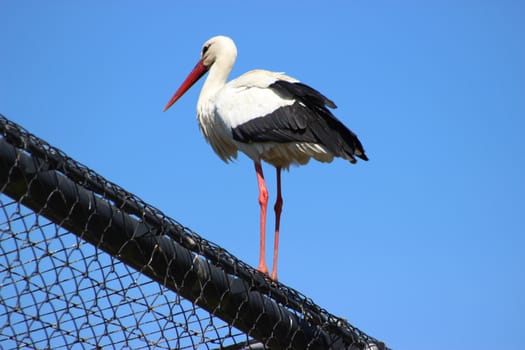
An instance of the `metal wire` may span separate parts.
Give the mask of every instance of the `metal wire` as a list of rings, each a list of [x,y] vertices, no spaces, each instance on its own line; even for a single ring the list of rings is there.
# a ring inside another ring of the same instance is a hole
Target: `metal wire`
[[[344,320],[331,314],[300,293],[289,287],[272,281],[232,255],[96,173],[0,115],[0,262],[0,349],[30,348],[35,349],[91,349],[95,348],[136,349],[237,349],[247,348],[322,349],[385,349],[384,344],[367,335]]]

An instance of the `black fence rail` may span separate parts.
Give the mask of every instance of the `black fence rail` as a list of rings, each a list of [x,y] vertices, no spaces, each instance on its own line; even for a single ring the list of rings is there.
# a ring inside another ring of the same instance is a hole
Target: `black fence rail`
[[[386,349],[385,345],[316,305],[313,301],[289,287],[272,281],[220,247],[206,240],[153,207],[92,171],[0,115],[0,349],[30,348],[43,349],[91,349],[95,348],[150,349]]]

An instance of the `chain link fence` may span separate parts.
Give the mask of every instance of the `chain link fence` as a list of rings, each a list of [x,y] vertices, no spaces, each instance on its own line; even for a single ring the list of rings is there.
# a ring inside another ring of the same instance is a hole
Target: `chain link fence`
[[[316,305],[311,299],[280,283],[272,281],[220,247],[208,241],[138,198],[67,156],[62,152],[0,115],[0,349],[112,349],[386,349],[384,344]]]

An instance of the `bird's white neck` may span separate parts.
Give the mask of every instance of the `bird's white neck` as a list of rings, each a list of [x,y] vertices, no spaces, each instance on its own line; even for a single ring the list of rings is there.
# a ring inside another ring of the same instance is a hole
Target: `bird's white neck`
[[[219,56],[211,66],[209,70],[208,75],[202,88],[198,101],[198,105],[207,104],[212,101],[217,93],[221,88],[225,86],[226,82],[231,71],[234,63],[235,63],[236,55],[226,55],[222,56]]]
[[[205,81],[200,94],[197,106],[197,114],[200,126],[207,139],[209,139],[211,131],[207,129],[207,125],[213,125],[215,122],[215,103],[217,95],[225,85],[236,59],[237,54],[237,50],[232,40],[226,37],[219,36],[211,39],[204,45],[209,49],[201,56],[202,63],[210,67]]]

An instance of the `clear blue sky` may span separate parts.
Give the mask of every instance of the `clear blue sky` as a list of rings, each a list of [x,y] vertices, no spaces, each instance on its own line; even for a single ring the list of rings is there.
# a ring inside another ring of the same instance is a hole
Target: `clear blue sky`
[[[519,1],[282,1],[246,2],[209,1],[149,2],[127,1],[0,1],[0,112],[91,168],[254,266],[258,255],[258,211],[256,179],[251,161],[242,155],[235,164],[226,165],[215,155],[198,130],[195,109],[201,82],[165,114],[160,111],[198,59],[202,43],[210,37],[222,33],[235,39],[239,53],[232,77],[256,67],[285,72],[320,90],[340,106],[334,113],[361,137],[371,161],[353,165],[339,159],[330,164],[311,163],[284,174],[280,280],[312,298],[316,303],[397,349],[523,349],[525,336],[525,4]],[[265,166],[272,202],[275,197],[274,170]]]

